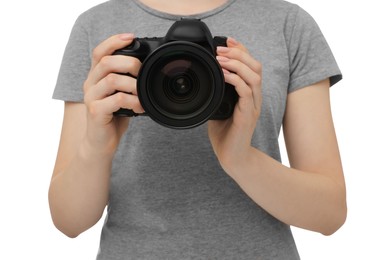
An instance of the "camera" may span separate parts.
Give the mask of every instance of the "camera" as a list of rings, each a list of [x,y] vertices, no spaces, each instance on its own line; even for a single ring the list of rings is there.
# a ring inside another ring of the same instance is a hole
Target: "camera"
[[[156,122],[167,127],[177,129],[186,129],[198,126],[209,120],[223,120],[229,118],[233,113],[238,97],[234,87],[224,82],[224,74],[216,58],[216,46],[226,46],[226,37],[217,36],[213,37],[209,29],[205,23],[197,19],[181,19],[173,24],[164,37],[135,38],[129,46],[115,51],[112,55],[124,55],[138,58],[142,64],[137,79],[137,91],[140,102],[145,111],[143,115],[147,115]],[[138,116],[134,111],[121,108],[113,114],[119,116]]]

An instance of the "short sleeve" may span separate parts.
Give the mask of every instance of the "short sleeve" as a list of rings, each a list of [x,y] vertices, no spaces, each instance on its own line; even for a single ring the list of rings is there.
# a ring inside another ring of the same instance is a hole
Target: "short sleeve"
[[[73,27],[67,44],[65,49],[56,84],[52,97],[55,99],[74,102],[83,102],[83,84],[87,76],[91,66],[89,44],[88,36],[87,32],[83,26],[82,17],[80,16],[76,21]]]
[[[291,28],[287,43],[289,55],[290,69],[290,80],[288,90],[289,93],[304,87],[309,86],[322,80],[329,78],[331,86],[333,85],[342,79],[342,75],[330,48],[323,35],[319,27],[312,17],[304,10],[297,6],[297,11],[295,15],[294,20],[291,24]]]

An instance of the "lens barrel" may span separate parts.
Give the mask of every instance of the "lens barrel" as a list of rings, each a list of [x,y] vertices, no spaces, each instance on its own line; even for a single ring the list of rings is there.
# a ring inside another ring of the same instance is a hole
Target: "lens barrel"
[[[137,88],[139,99],[146,113],[155,121],[170,128],[183,129],[195,127],[207,121],[219,107],[223,98],[225,86],[223,73],[217,61],[210,51],[195,43],[184,41],[175,41],[162,45],[153,51],[144,61],[139,72],[137,82]]]

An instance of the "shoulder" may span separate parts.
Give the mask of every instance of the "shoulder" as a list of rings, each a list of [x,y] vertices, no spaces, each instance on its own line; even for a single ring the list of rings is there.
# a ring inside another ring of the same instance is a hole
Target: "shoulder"
[[[245,0],[254,5],[253,8],[259,10],[259,15],[257,19],[267,19],[266,24],[272,29],[281,29],[288,44],[288,42],[291,38],[293,34],[313,34],[311,33],[319,34],[320,30],[316,21],[305,9],[298,5],[284,0]],[[239,0],[239,2],[244,2],[243,0]]]
[[[141,14],[141,13],[132,0],[110,0],[94,6],[80,14],[75,23],[75,27],[82,30],[87,35],[90,46],[92,48],[98,44],[103,40],[115,34],[126,32],[134,32],[131,26],[133,26],[138,20]]]
[[[301,8],[296,4],[287,1],[281,0],[237,0],[235,4],[241,5],[247,8],[252,10],[256,10],[265,12],[269,12],[273,14],[277,13],[279,15],[287,15],[292,12],[292,13],[297,12],[297,10]]]
[[[130,14],[133,14],[135,9],[134,2],[130,0],[110,0],[92,7],[80,14],[77,20],[79,21],[87,27],[92,27],[95,25],[102,25],[103,22],[105,26],[108,26],[109,24]]]
[[[287,1],[281,0],[236,0],[234,4],[234,10],[231,10],[236,13],[243,16],[242,19],[249,19],[253,24],[262,25],[270,28],[274,30],[281,29],[292,29],[298,17],[302,15],[307,15],[303,8],[296,4]]]
[[[85,27],[87,27],[92,23],[98,20],[102,17],[107,16],[114,8],[115,10],[116,1],[107,1],[92,7],[86,10],[79,15],[77,19],[77,22]]]

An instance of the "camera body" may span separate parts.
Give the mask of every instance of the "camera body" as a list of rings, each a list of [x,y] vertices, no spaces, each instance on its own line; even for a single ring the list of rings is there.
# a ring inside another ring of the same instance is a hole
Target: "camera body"
[[[142,64],[137,79],[137,91],[140,102],[145,111],[144,115],[150,116],[156,122],[167,127],[178,129],[185,129],[195,127],[209,120],[223,120],[229,118],[233,113],[238,96],[233,86],[225,83],[222,70],[216,58],[216,46],[226,46],[226,37],[213,37],[205,23],[196,19],[183,19],[174,23],[164,37],[140,38],[135,38],[131,44],[114,52],[113,55],[122,55],[135,57],[140,60]],[[133,110],[121,109],[114,113],[117,116],[138,116]]]

